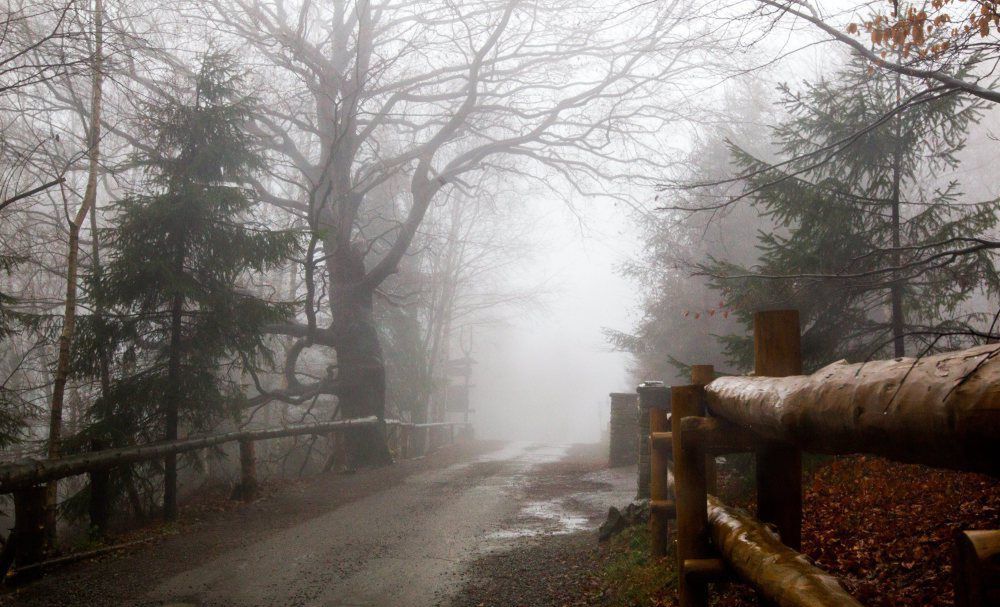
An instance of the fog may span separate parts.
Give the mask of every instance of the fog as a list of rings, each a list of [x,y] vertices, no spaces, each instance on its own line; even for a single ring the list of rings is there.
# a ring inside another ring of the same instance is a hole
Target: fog
[[[596,199],[577,203],[571,209],[559,201],[541,198],[529,201],[529,211],[536,219],[535,262],[518,267],[524,281],[531,283],[544,282],[549,287],[534,311],[506,318],[503,324],[485,329],[476,336],[476,361],[471,398],[477,435],[484,437],[552,442],[597,442],[607,423],[609,392],[634,390],[628,373],[629,355],[612,350],[603,333],[603,328],[631,326],[637,304],[634,284],[620,274],[622,264],[636,255],[641,244],[631,216],[609,200]]]
[[[681,0],[203,0],[6,0],[0,20],[0,443],[2,458],[112,457],[104,451],[211,436],[247,432],[276,437],[262,450],[261,474],[280,476],[380,468],[416,451],[471,424],[477,438],[546,443],[598,443],[609,423],[609,392],[631,392],[642,378],[686,383],[689,364],[712,364],[722,373],[753,370],[752,317],[759,310],[794,309],[802,313],[803,368],[954,350],[997,339],[1000,289],[997,162],[996,13],[937,1],[929,13],[885,1]],[[180,491],[210,477],[221,452],[182,458],[173,453],[122,467],[106,494],[109,507],[176,518]],[[60,500],[82,513],[87,480],[48,488],[45,507],[52,526]]]

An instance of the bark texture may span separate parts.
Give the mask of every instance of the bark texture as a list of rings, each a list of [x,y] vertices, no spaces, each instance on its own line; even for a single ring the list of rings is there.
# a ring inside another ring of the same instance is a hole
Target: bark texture
[[[724,377],[707,386],[708,407],[713,414],[747,428],[766,439],[785,441],[808,451],[839,454],[868,453],[896,460],[996,474],[1000,473],[1000,458],[996,457],[1000,436],[1000,346],[993,344],[919,359],[905,358],[859,364],[834,363],[811,375],[776,378],[754,377]]]

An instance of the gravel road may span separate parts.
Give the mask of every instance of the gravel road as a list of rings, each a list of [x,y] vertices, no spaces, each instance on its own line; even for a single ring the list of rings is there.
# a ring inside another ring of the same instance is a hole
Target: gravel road
[[[113,557],[72,566],[1,598],[4,605],[294,606],[485,605],[562,605],[576,590],[567,582],[554,589],[551,576],[564,582],[570,578],[563,569],[585,571],[577,557],[594,549],[593,532],[609,505],[625,503],[633,491],[630,470],[601,470],[601,454],[594,448],[508,444],[487,449],[482,444],[459,447],[418,460],[348,476],[327,475],[246,506],[192,524],[163,541]],[[529,571],[505,594],[490,589],[519,566],[522,554]],[[545,561],[531,567],[532,558]]]

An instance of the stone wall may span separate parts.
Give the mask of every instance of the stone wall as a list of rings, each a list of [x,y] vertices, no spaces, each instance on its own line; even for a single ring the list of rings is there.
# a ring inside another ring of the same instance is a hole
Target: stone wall
[[[639,457],[639,440],[637,396],[635,393],[611,393],[610,421],[609,430],[609,467],[616,467],[637,464]]]

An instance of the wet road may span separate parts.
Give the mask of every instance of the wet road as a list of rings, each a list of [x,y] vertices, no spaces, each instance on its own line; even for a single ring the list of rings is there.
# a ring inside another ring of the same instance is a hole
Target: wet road
[[[420,472],[397,484],[245,546],[224,553],[162,581],[150,589],[138,604],[149,605],[249,606],[254,605],[348,606],[435,605],[445,602],[460,588],[462,572],[477,558],[490,551],[503,550],[530,536],[566,533],[595,526],[609,505],[626,502],[633,490],[629,470],[602,471],[579,478],[579,483],[562,481],[540,499],[525,492],[551,464],[569,457],[567,447],[516,444],[440,469]]]

